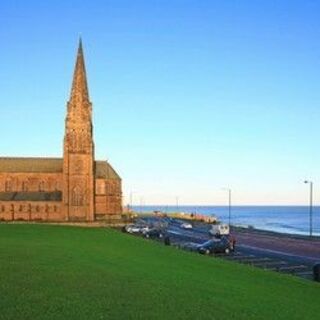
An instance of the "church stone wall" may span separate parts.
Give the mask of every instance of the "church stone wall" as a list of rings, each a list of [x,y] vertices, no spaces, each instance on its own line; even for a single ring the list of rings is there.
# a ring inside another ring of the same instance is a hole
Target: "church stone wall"
[[[62,173],[0,173],[0,192],[45,192],[62,191]]]
[[[0,201],[0,220],[11,221],[9,220],[34,221],[65,221],[67,217],[61,201]],[[0,192],[48,192],[61,191],[63,182],[62,173],[0,173]],[[108,215],[117,215],[121,214],[122,208],[122,199],[121,180],[111,179],[104,179],[100,178],[95,180],[95,216],[99,219],[107,218]]]
[[[19,221],[65,221],[65,216],[61,208],[61,202],[57,201],[49,201],[51,202],[43,201],[0,201],[0,220],[5,221],[10,221],[14,220]]]
[[[0,220],[43,221],[58,221],[65,220],[65,218],[60,201],[12,201],[0,201]],[[10,193],[19,192],[30,193],[35,192],[39,193],[44,192],[62,191],[62,173],[17,173],[5,172],[0,174],[0,192]]]
[[[95,213],[99,215],[104,214],[121,214],[122,209],[121,204],[122,203],[121,199],[122,195],[121,184],[121,180],[109,179],[96,179],[96,183],[95,206]]]

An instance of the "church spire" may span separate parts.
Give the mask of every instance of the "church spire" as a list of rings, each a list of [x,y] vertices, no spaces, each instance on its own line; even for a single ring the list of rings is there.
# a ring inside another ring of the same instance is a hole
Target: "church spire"
[[[70,99],[67,104],[67,114],[65,124],[64,151],[63,162],[63,174],[64,188],[62,193],[63,199],[64,212],[66,212],[67,220],[83,220],[94,221],[94,148],[92,118],[92,106],[89,99],[84,58],[81,39],[80,38],[73,78]]]
[[[70,102],[80,103],[89,101],[89,97],[87,83],[85,65],[83,52],[81,36],[79,40],[79,45],[77,55],[72,85],[70,98]]]

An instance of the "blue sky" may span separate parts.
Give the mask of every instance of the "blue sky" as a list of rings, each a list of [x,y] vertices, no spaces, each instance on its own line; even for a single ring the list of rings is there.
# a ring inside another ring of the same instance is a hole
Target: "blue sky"
[[[81,33],[83,39],[90,93],[94,112],[94,130],[97,159],[108,159],[123,178],[125,202],[132,190],[134,203],[157,204],[174,204],[178,195],[180,204],[225,204],[228,197],[221,187],[231,187],[235,204],[307,204],[308,188],[302,182],[305,178],[314,180],[316,201],[320,200],[320,144],[320,1],[203,1],[199,0],[141,1],[51,1],[0,1],[0,90],[1,134],[0,148],[2,156],[61,156],[66,104],[69,94],[78,38]]]

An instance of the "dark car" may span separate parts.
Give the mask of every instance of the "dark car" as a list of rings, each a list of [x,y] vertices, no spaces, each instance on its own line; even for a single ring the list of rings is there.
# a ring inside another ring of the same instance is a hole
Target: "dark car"
[[[143,236],[146,238],[162,238],[164,235],[164,233],[162,229],[157,228],[154,228],[147,230],[143,232]]]
[[[197,251],[202,254],[220,253],[224,253],[228,254],[232,251],[234,251],[234,247],[233,242],[227,237],[223,237],[220,239],[211,239],[204,243],[197,246]]]

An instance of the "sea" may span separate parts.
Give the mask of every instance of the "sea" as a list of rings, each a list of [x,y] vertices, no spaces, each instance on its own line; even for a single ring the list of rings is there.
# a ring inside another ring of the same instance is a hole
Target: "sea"
[[[306,235],[310,234],[310,210],[309,206],[231,206],[231,225],[246,227],[251,227],[257,229],[289,234]],[[158,205],[148,206],[133,206],[134,211],[138,213],[146,213],[156,211],[160,211],[165,213],[182,212],[189,214],[193,213],[216,216],[221,222],[228,223],[229,217],[229,206],[164,206]],[[312,212],[312,234],[315,236],[320,236],[320,206],[314,206]]]

